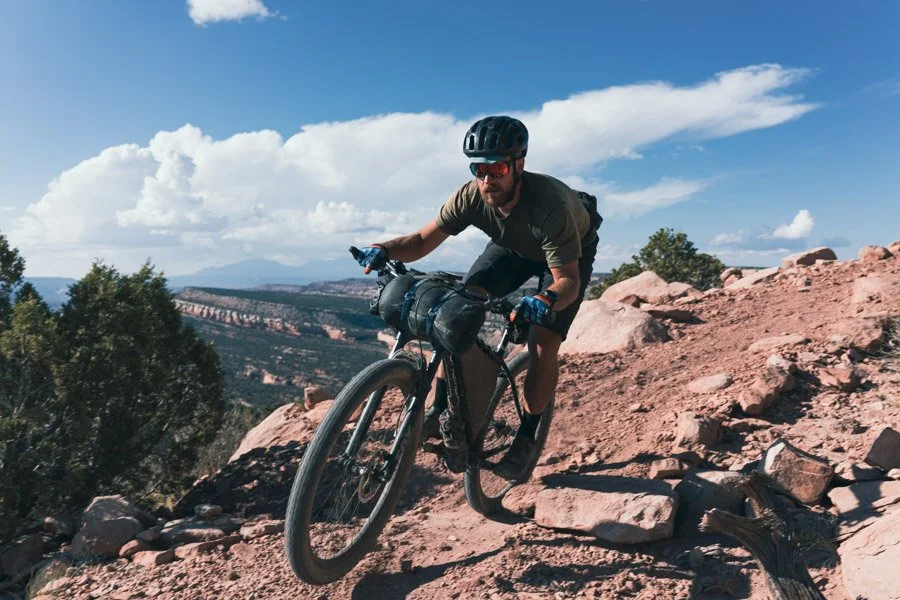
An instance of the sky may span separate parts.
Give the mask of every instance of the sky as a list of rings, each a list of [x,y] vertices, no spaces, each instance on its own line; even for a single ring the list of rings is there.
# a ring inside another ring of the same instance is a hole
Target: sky
[[[900,240],[900,44],[896,36],[900,3],[804,0],[743,2],[636,0],[549,2],[301,2],[294,0],[160,0],[156,2],[0,0],[5,17],[0,22],[0,231],[26,260],[26,276],[81,277],[97,259],[129,273],[148,260],[168,276],[252,258],[269,258],[289,265],[334,258],[336,275],[354,267],[346,248],[413,232],[434,218],[442,203],[471,177],[461,146],[467,126],[482,116],[505,113],[522,119],[531,134],[526,170],[549,174],[598,197],[604,221],[594,270],[604,272],[630,259],[656,230],[669,226],[729,265],[768,266],[799,250],[827,244],[843,259],[856,257],[861,246]],[[418,267],[466,270],[488,239],[471,227],[419,263]]]

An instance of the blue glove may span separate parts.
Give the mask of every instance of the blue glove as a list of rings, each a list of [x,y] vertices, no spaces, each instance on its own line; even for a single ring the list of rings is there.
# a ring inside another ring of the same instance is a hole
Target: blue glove
[[[522,298],[513,310],[512,321],[519,317],[533,323],[541,324],[550,312],[554,301],[542,294],[538,294],[534,296],[526,296]]]
[[[356,258],[358,263],[365,268],[365,273],[382,268],[386,263],[388,259],[388,255],[386,250],[379,246],[369,246],[361,249]]]

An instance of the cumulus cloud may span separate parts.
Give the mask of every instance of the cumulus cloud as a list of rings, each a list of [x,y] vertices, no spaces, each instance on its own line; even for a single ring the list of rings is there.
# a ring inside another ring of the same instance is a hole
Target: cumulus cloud
[[[108,148],[61,173],[15,223],[9,236],[30,258],[30,264],[52,264],[54,252],[70,251],[79,256],[104,257],[130,267],[151,255],[160,263],[178,265],[176,274],[204,264],[220,264],[253,256],[296,256],[296,260],[343,255],[349,243],[365,243],[414,230],[435,216],[440,204],[469,177],[465,158],[459,150],[461,135],[478,115],[462,117],[425,112],[376,115],[349,121],[308,124],[287,138],[272,130],[251,131],[216,140],[193,125],[158,133],[145,145],[130,144]],[[817,107],[784,90],[809,75],[806,70],[761,65],[720,73],[708,81],[686,88],[658,81],[591,91],[544,103],[539,110],[519,113],[532,133],[526,169],[550,173],[598,196],[606,218],[627,218],[684,201],[708,187],[708,181],[666,177],[644,189],[632,189],[588,176],[597,166],[614,159],[638,160],[643,150],[675,135],[701,140],[728,136],[793,120]],[[467,261],[486,238],[467,232],[443,247],[436,256],[450,259],[465,253]],[[208,4],[194,0],[191,5],[207,17],[240,13],[232,8],[213,13]],[[785,231],[803,231],[803,222],[789,225]]]
[[[268,10],[261,0],[186,0],[190,18],[198,25],[203,25],[207,23],[231,20],[240,20],[247,17],[255,17],[262,19],[275,15]]]
[[[811,214],[808,210],[803,209],[798,212],[789,224],[782,225],[775,229],[771,234],[771,238],[778,239],[795,240],[809,237],[814,226],[815,222]]]
[[[727,232],[716,235],[710,241],[710,245],[717,248],[717,253],[725,256],[736,253],[768,255],[805,248],[814,226],[815,221],[811,213],[807,209],[802,209],[797,213],[789,224],[782,224],[773,230],[764,228],[753,231],[740,230],[736,232]]]

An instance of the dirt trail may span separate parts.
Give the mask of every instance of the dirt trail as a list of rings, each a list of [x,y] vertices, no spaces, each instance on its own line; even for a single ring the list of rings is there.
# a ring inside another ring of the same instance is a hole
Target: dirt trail
[[[316,598],[595,598],[767,598],[760,573],[747,552],[724,538],[696,536],[634,546],[609,545],[588,536],[544,529],[518,516],[491,522],[466,506],[460,477],[439,469],[432,455],[420,454],[415,484],[432,487],[425,500],[406,508],[390,522],[380,545],[344,580],[319,588],[298,583],[287,565],[280,536],[263,537],[194,559],[147,570],[122,560],[109,564],[78,567],[66,598],[236,598],[259,599]],[[558,389],[556,420],[534,480],[560,472],[583,477],[618,475],[647,477],[651,460],[672,453],[676,418],[685,411],[741,418],[734,403],[740,390],[748,387],[771,353],[752,354],[746,348],[756,340],[784,333],[800,334],[811,341],[793,352],[821,353],[839,321],[872,313],[900,315],[900,297],[868,305],[863,313],[850,300],[855,282],[863,276],[900,280],[900,257],[871,263],[854,261],[799,270],[812,281],[807,292],[792,277],[765,283],[741,292],[712,296],[688,307],[698,315],[696,324],[669,325],[675,340],[625,353],[565,357]],[[868,373],[867,382],[852,394],[823,388],[812,376],[761,416],[773,426],[753,433],[730,434],[704,457],[714,467],[725,469],[739,461],[756,459],[777,436],[831,461],[862,460],[879,426],[900,427],[900,375],[887,369],[884,357],[858,355],[854,362]],[[811,573],[828,599],[845,599],[838,565],[828,561]],[[689,392],[686,385],[696,378],[721,372],[731,373],[735,384],[720,392],[703,396]],[[723,549],[692,568],[684,554],[692,548],[719,543]],[[807,356],[809,372],[818,368],[813,356]],[[646,412],[631,412],[634,403],[641,403]]]

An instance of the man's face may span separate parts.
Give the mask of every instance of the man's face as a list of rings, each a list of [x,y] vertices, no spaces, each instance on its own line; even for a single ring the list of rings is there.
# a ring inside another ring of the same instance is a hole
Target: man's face
[[[485,203],[494,208],[503,207],[513,200],[515,193],[515,178],[513,172],[513,167],[521,172],[523,160],[518,160],[493,163],[483,166],[476,166],[480,171],[474,175],[482,198]],[[501,176],[495,173],[506,170]],[[500,165],[506,165],[505,169]]]

